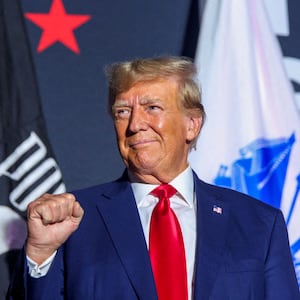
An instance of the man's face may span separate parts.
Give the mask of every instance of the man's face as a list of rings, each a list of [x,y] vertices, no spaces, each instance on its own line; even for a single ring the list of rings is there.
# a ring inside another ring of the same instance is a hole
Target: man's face
[[[172,179],[187,167],[187,157],[189,149],[188,142],[192,140],[198,132],[189,128],[196,124],[179,108],[177,85],[176,81],[171,79],[162,79],[149,82],[139,82],[129,89],[129,90],[118,95],[113,106],[114,121],[120,154],[126,165],[133,174],[144,181],[167,181]],[[144,177],[151,177],[151,180],[147,179]]]

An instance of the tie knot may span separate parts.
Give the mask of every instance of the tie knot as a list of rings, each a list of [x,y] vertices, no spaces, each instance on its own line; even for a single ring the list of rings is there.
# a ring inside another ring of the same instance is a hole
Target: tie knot
[[[153,195],[157,197],[161,200],[161,199],[165,198],[169,199],[171,197],[176,194],[177,190],[172,186],[168,184],[161,184],[161,185],[154,189],[151,193]]]

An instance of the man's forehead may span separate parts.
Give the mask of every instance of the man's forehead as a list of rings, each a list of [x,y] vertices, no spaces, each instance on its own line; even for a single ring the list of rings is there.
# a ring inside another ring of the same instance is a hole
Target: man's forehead
[[[137,96],[141,99],[146,98],[144,99],[155,98],[155,95],[159,95],[162,93],[167,93],[172,91],[175,87],[176,91],[178,87],[178,82],[175,78],[171,77],[169,78],[158,78],[154,80],[150,80],[140,81],[136,82],[130,86],[125,90],[116,95],[116,100],[124,98],[124,99],[129,97],[130,96]]]

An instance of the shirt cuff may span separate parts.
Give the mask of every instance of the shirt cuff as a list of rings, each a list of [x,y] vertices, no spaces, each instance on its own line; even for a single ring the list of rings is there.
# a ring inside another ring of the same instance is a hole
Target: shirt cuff
[[[27,256],[26,255],[27,261],[27,265],[29,270],[28,272],[31,277],[35,278],[39,278],[44,276],[47,275],[47,274],[52,263],[54,259],[57,252],[56,250],[52,255],[48,258],[40,265],[39,265],[34,261]]]

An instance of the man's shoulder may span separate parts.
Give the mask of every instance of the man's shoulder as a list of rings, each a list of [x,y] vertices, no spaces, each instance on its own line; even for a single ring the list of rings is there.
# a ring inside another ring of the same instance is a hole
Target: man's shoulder
[[[74,191],[70,192],[75,195],[76,199],[81,202],[85,201],[85,199],[89,199],[89,201],[91,201],[97,197],[108,197],[113,196],[113,195],[129,188],[130,187],[130,183],[127,177],[123,176],[115,180],[83,188],[74,190]]]
[[[263,199],[258,199],[244,193],[225,187],[219,186],[205,182],[197,177],[196,178],[195,183],[199,190],[206,195],[213,198],[225,203],[232,208],[230,209],[236,211],[240,213],[243,211],[248,211],[249,213],[255,211],[262,213],[274,215],[278,214],[280,210],[264,202],[263,203]]]

